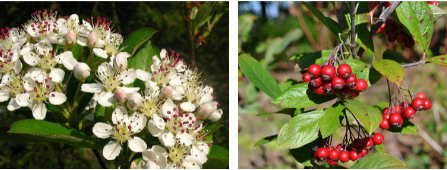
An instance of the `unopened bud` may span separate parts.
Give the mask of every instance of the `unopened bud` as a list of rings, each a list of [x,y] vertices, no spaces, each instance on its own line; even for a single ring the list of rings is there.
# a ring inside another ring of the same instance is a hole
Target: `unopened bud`
[[[82,62],[78,62],[73,69],[74,71],[74,75],[78,80],[82,81],[90,75],[90,72],[91,70],[87,64]]]
[[[87,41],[87,46],[91,48],[97,47],[96,46],[98,43],[98,37],[96,33],[97,32],[92,31],[89,35]]]
[[[173,88],[170,86],[166,86],[161,89],[161,94],[165,96],[166,98],[170,98],[171,97],[173,92]]]
[[[68,31],[65,36],[66,44],[71,46],[75,44],[76,42],[76,34],[72,31]]]
[[[127,105],[130,109],[134,111],[138,109],[137,108],[143,105],[143,99],[140,93],[135,92],[130,94],[127,97],[128,100]]]
[[[119,53],[118,53],[114,59],[114,67],[122,71],[126,70],[128,67],[128,65],[127,60],[130,55],[126,52],[121,52]]]
[[[214,122],[219,120],[222,116],[223,112],[222,113],[222,109],[218,109],[220,110],[216,110],[212,113],[211,114],[209,118],[208,116],[208,119]]]
[[[73,24],[79,24],[79,16],[76,14],[72,14],[71,16],[70,14],[69,20],[73,22]]]
[[[121,88],[119,87],[115,89],[114,97],[115,99],[118,103],[122,103],[125,102],[126,98],[126,92]]]
[[[207,103],[203,105],[199,108],[199,112],[198,113],[200,114],[197,116],[203,119],[206,119],[212,114],[215,109],[214,108],[210,103]]]

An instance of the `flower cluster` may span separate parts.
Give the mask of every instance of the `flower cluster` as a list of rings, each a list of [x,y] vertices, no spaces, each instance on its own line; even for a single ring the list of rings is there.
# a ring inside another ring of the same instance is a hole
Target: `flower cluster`
[[[11,28],[1,29],[0,40],[0,102],[5,102],[9,100],[8,110],[13,111],[23,107],[29,107],[35,119],[45,119],[48,107],[56,106],[71,118],[70,113],[72,109],[70,101],[80,100],[80,98],[67,100],[68,91],[75,90],[86,93],[94,93],[90,103],[84,108],[84,112],[92,112],[98,104],[111,112],[110,117],[104,117],[105,122],[95,122],[92,131],[97,138],[111,140],[103,147],[103,156],[108,160],[115,160],[127,146],[131,151],[143,153],[143,160],[138,164],[138,168],[200,168],[207,160],[209,145],[213,142],[205,139],[210,132],[206,130],[207,122],[220,120],[223,111],[217,108],[221,105],[216,101],[211,87],[204,85],[200,74],[196,69],[192,69],[174,52],[169,54],[164,48],[159,55],[151,56],[154,63],[143,69],[128,68],[128,61],[132,56],[126,52],[122,52],[123,36],[113,31],[112,21],[99,17],[82,20],[75,14],[64,17],[57,16],[57,12],[49,10],[38,11],[32,14],[32,19],[25,23],[22,28]],[[89,49],[89,56],[83,60],[73,54],[72,49],[75,45]],[[79,89],[67,89],[69,80],[74,77],[82,84]],[[136,80],[144,82],[145,88],[131,86]],[[152,141],[149,149],[146,141],[155,137],[159,141]]]

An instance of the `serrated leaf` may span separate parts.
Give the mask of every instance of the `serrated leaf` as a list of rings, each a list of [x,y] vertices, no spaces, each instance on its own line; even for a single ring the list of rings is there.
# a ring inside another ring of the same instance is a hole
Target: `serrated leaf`
[[[446,12],[441,8],[437,6],[430,4],[428,4],[430,8],[433,13],[433,17],[434,21],[435,21],[445,16],[446,14]]]
[[[305,166],[307,167],[311,167],[312,165],[311,160],[312,162],[312,149],[314,146],[314,144],[313,143],[309,143],[299,148],[295,149],[291,149],[289,150],[291,154],[295,159],[295,160],[299,162]]]
[[[405,74],[404,70],[403,69],[400,64],[392,60],[382,59],[384,60],[379,60],[372,63],[374,68],[381,74],[385,77],[390,81],[395,84],[399,86],[404,82]]]
[[[401,169],[405,168],[406,165],[401,160],[396,157],[395,156],[384,153],[374,153],[376,154],[369,155],[363,158],[358,162],[351,167],[351,169]]]
[[[197,12],[197,13],[196,17],[192,21],[196,29],[201,26],[207,21],[210,19],[210,13],[211,13],[214,6],[216,2],[208,1],[204,2],[203,2],[202,6],[201,6]]]
[[[334,104],[334,105],[327,109],[324,115],[320,120],[320,132],[322,136],[322,138],[325,138],[331,135],[338,129],[340,125],[339,116],[343,115],[342,111],[345,107],[342,103],[338,102]]]
[[[378,110],[378,109],[371,106],[365,104],[357,100],[346,100],[345,105],[348,110],[357,118],[366,130],[371,134],[374,130],[378,128],[382,120],[382,116],[381,111]]]
[[[393,60],[399,63],[412,63],[412,61],[404,57],[402,54],[392,50],[387,49],[383,54],[383,59],[386,59]]]
[[[270,142],[275,141],[277,140],[277,136],[279,135],[276,134],[274,135],[268,136],[257,141],[254,145],[254,147],[265,144]]]
[[[18,121],[13,124],[8,132],[10,134],[18,135],[28,137],[26,138],[31,138],[36,141],[40,141],[60,143],[75,146],[91,148],[102,149],[103,148],[90,137],[86,135],[82,132],[71,127],[66,126],[55,123],[49,122],[42,120],[34,120],[28,119],[30,120],[22,120]]]
[[[282,109],[275,112],[272,112],[260,113],[255,116],[266,118],[266,119],[272,115],[277,113],[282,114],[286,114],[291,116],[292,117],[293,117],[296,109],[294,108],[284,108],[286,109]]]
[[[157,31],[151,28],[145,27],[147,28],[141,28],[130,34],[124,41],[121,45],[122,51],[131,54],[131,56],[133,56],[135,52],[151,38],[153,34],[155,34]]]
[[[419,134],[419,132],[418,127],[413,124],[412,122],[408,121],[404,121],[404,123],[403,123],[401,128],[399,128],[392,126],[388,129],[386,130],[393,132],[393,133],[402,134]]]
[[[135,50],[135,55],[131,57],[128,61],[128,66],[129,68],[145,70],[145,71],[152,72],[149,66],[150,65],[152,65],[153,61],[152,57],[156,55],[157,56],[159,57],[160,51],[151,41],[147,41],[147,43],[141,48],[136,51]]]
[[[241,70],[245,75],[252,83],[266,94],[273,98],[275,98],[281,91],[276,80],[274,79],[270,73],[262,68],[260,64],[257,60],[250,56],[245,54],[241,54],[238,58],[239,64]]]
[[[306,113],[300,114],[291,119],[289,122],[282,127],[278,135],[278,139],[277,140],[279,145],[291,149],[298,148],[307,144],[317,139],[318,137],[319,122],[320,118],[325,114],[325,110],[321,109],[317,109]]]
[[[213,133],[219,129],[219,128],[223,127],[223,125],[215,122],[208,122],[210,123],[206,123],[208,124],[204,129],[205,133],[202,134],[202,136],[207,136]]]
[[[434,25],[434,21],[433,14],[428,4],[424,1],[404,1],[396,8],[396,12],[400,22],[405,26],[408,30],[409,35],[412,35],[413,39],[419,44],[423,47],[424,51],[427,51],[429,47],[433,34]]]
[[[280,107],[285,108],[303,108],[313,106],[335,99],[335,96],[325,95],[319,95],[315,93],[308,91],[308,83],[302,83],[295,85],[280,93],[272,102],[273,103]]]
[[[447,66],[447,55],[443,55],[439,56],[433,57],[427,60],[429,62],[431,62],[442,65]]]
[[[388,107],[389,103],[387,102],[383,102],[379,103],[373,106],[375,107],[381,111],[382,111],[386,108]]]

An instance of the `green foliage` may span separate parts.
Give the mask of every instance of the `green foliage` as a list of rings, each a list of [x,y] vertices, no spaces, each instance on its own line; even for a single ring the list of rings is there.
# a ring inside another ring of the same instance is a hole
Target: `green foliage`
[[[446,14],[446,12],[441,8],[437,6],[430,4],[428,4],[430,8],[433,13],[433,20],[435,21],[445,16]]]
[[[391,82],[399,86],[401,86],[404,81],[405,75],[405,73],[402,67],[396,62],[392,60],[382,59],[384,60],[380,60],[373,62],[373,65],[376,70],[384,76]]]
[[[158,56],[160,55],[160,51],[151,41],[147,41],[147,43],[139,49],[138,48],[136,52],[135,50],[135,55],[129,59],[128,63],[128,67],[130,68],[137,69],[146,70],[144,71],[152,72],[149,66],[150,65],[154,62],[153,61],[152,56]]]
[[[192,19],[193,24],[195,27],[197,29],[211,19],[211,15],[210,15],[213,9],[213,7],[216,3],[217,2],[207,1],[206,2],[205,1],[199,9],[198,8],[197,14],[194,19]]]
[[[431,58],[426,61],[431,62],[442,65],[447,66],[447,55],[441,55],[443,56],[438,56]]]
[[[277,136],[277,134],[275,135],[268,136],[264,138],[257,141],[254,145],[254,147],[265,144],[270,142],[278,140],[277,139],[278,134]]]
[[[82,54],[83,48],[81,45],[77,44],[76,44],[71,47],[72,54],[73,52],[73,56],[75,59],[79,59],[80,55]]]
[[[123,48],[122,52],[127,52],[133,56],[136,51],[150,39],[157,31],[151,28],[141,28],[139,29],[128,36],[121,45],[121,48]]]
[[[369,155],[359,161],[350,168],[355,169],[401,169],[405,168],[406,165],[396,157],[395,156],[384,153],[374,153],[376,154]]]
[[[401,53],[391,50],[387,49],[383,54],[383,59],[393,60],[399,63],[412,63],[412,61],[404,57]]]
[[[311,52],[298,54],[293,56],[290,60],[299,60],[298,65],[299,63],[299,68],[303,70],[308,68],[311,65],[315,63],[317,64],[321,64],[327,61],[329,55],[331,54],[332,50],[321,50],[323,51]]]
[[[279,110],[275,112],[272,112],[260,113],[255,116],[266,118],[266,119],[272,115],[278,113],[290,115],[292,118],[295,114],[295,110],[298,110],[294,108],[286,108]]]
[[[208,155],[208,159],[206,163],[203,166],[204,169],[220,169],[227,168],[229,165],[229,151],[225,148],[221,146],[214,144],[213,144],[210,149],[210,153]]]
[[[303,108],[313,106],[335,99],[335,96],[324,95],[320,95],[308,91],[308,83],[301,83],[295,85],[280,93],[272,102],[273,103],[280,107],[285,108]]]
[[[295,160],[299,162],[305,166],[310,167],[312,166],[312,149],[314,145],[313,143],[310,143],[296,149],[290,149],[291,156],[292,155],[295,159]]]
[[[335,21],[328,17],[325,17],[323,13],[319,10],[313,6],[308,3],[304,1],[299,1],[311,11],[324,25],[330,29],[333,34],[338,38],[340,33],[341,35],[342,31],[339,25]],[[340,38],[339,41],[341,41]]]
[[[322,138],[325,138],[331,135],[339,128],[340,124],[339,118],[340,116],[344,116],[342,111],[345,107],[342,103],[338,102],[326,110],[326,112],[322,118],[320,120],[320,132],[322,136]]]
[[[371,106],[365,104],[357,100],[346,100],[345,105],[348,110],[358,119],[363,126],[371,135],[373,131],[378,128],[382,120],[382,116],[381,112],[377,109]]]
[[[401,128],[399,128],[392,126],[387,130],[397,134],[419,134],[419,132],[418,127],[413,124],[412,122],[408,121],[404,121],[404,123],[403,123]]]

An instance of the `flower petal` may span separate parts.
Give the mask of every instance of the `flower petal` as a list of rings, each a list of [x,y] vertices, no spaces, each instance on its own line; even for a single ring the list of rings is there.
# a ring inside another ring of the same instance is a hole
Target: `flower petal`
[[[64,66],[66,68],[69,70],[73,70],[74,66],[79,62],[73,57],[73,53],[71,51],[67,51],[63,53],[58,55],[60,62],[59,60],[59,64],[61,62]]]
[[[182,110],[190,112],[192,112],[196,109],[194,104],[193,104],[189,102],[184,102],[180,105],[182,109]]]
[[[32,101],[31,97],[30,99],[30,94],[28,93],[23,93],[21,94],[17,94],[16,97],[16,101],[18,105],[22,107],[26,107],[30,105]]]
[[[165,128],[165,123],[163,119],[159,118],[158,116],[157,114],[154,114],[151,120],[148,121],[148,129],[151,134],[156,137],[158,137],[164,132]],[[162,124],[161,122],[157,123],[159,124],[157,127],[157,124],[154,119],[155,116],[157,116],[158,118],[157,120],[162,121]]]
[[[174,146],[175,142],[175,138],[173,134],[169,132],[167,133],[163,133],[160,138],[160,141],[164,146],[169,147]]]
[[[215,110],[208,118],[210,120],[214,122],[219,120],[221,117],[223,113],[222,109],[217,109],[219,110]]]
[[[44,103],[42,102],[37,102],[39,103],[35,103],[32,108],[32,113],[34,118],[39,120],[43,120],[44,119],[46,115],[47,109]]]
[[[99,97],[98,102],[99,104],[105,107],[109,107],[113,105],[115,103],[114,94],[110,92],[101,92]]]
[[[108,138],[114,133],[113,127],[110,125],[105,123],[99,122],[94,125],[93,130],[92,130],[96,137],[103,139]]]
[[[201,104],[210,102],[214,99],[213,98],[211,94],[206,94],[202,96],[199,102]]]
[[[193,142],[194,138],[193,136],[187,133],[177,133],[177,135],[176,136],[178,140],[179,138],[180,144],[181,144],[185,146],[191,146]]]
[[[137,69],[136,72],[137,78],[145,82],[151,79],[152,78],[152,74],[146,71],[139,69]]]
[[[64,76],[65,72],[61,69],[57,68],[52,68],[50,73],[49,76],[52,81],[58,83],[62,82],[63,78],[64,80]]]
[[[134,81],[136,78],[136,71],[133,69],[127,69],[129,70],[122,71],[120,74],[120,79],[121,79],[123,84],[126,85],[130,84],[130,83],[134,82]]]
[[[33,52],[27,52],[29,53],[25,53],[23,56],[24,61],[28,64],[28,65],[33,66],[37,65],[40,61],[41,60],[38,55]]]
[[[121,147],[119,142],[117,141],[111,141],[105,145],[103,151],[103,155],[105,159],[109,160],[113,160],[119,155],[122,148]]]
[[[109,58],[108,57],[107,52],[104,50],[100,48],[94,48],[93,51],[95,54],[95,55],[105,59]]]
[[[157,163],[159,167],[160,165],[160,169],[166,169],[167,165],[167,157],[161,156],[159,156],[157,160]]]
[[[22,62],[20,60],[16,60],[18,61],[15,61],[15,65],[14,69],[15,73],[17,73],[18,74],[21,70],[23,67]]]
[[[103,89],[103,85],[99,83],[84,83],[81,87],[81,91],[89,93],[98,93],[102,91]]]
[[[171,117],[174,112],[173,110],[176,106],[171,99],[167,99],[163,105],[162,108],[161,117],[162,117],[166,118]]]
[[[4,102],[8,100],[10,96],[10,93],[8,91],[4,90],[0,90],[0,102]],[[1,85],[0,87],[3,88]]]
[[[85,45],[86,47],[87,38],[80,36],[78,36],[77,39],[77,44],[78,44],[84,47]]]
[[[65,94],[57,92],[51,92],[48,97],[51,104],[55,105],[59,105],[65,102],[67,98],[65,95]]]
[[[182,164],[182,165],[184,168],[189,169],[201,169],[201,165],[198,160],[199,159],[194,156],[190,155],[188,157],[187,155]]]
[[[147,146],[145,142],[140,138],[135,136],[135,137],[129,139],[128,141],[128,145],[130,149],[134,152],[142,152],[146,150],[147,148]]]
[[[130,94],[135,92],[139,92],[137,91],[141,88],[137,87],[121,87],[119,88],[123,89],[126,94]]]
[[[142,130],[143,130],[146,125],[147,120],[145,116],[143,114],[136,112],[132,114],[129,119],[131,120],[131,123],[129,124],[131,127],[130,131],[131,130],[134,133],[138,133]]]
[[[11,99],[7,107],[8,110],[10,111],[14,111],[21,107],[17,102],[15,99]]]

